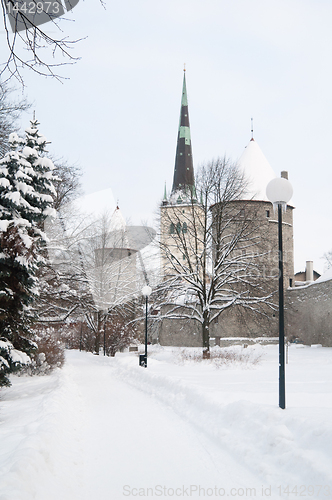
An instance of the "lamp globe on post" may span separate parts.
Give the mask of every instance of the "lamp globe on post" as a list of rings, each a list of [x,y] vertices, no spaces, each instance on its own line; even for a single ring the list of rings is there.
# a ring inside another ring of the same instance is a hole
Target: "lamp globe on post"
[[[293,196],[293,189],[291,184],[285,177],[272,179],[267,186],[266,191],[267,198],[273,203],[273,206],[278,208],[278,239],[279,261],[279,407],[285,409],[286,405],[285,400],[285,344],[284,321],[284,294],[283,271],[283,252],[282,229],[282,209],[286,209],[287,204]]]
[[[148,329],[147,330],[148,322],[148,299],[152,292],[152,288],[147,285],[142,288],[141,292],[142,294],[145,298],[145,346],[145,353],[144,355],[140,355],[139,360],[139,362],[140,366],[147,367],[147,349]]]

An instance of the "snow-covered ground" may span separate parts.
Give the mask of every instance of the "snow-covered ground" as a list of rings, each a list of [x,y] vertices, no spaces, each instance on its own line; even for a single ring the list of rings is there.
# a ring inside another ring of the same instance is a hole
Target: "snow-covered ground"
[[[286,410],[278,409],[278,346],[264,346],[235,347],[262,357],[256,365],[235,364],[218,368],[211,363],[182,362],[179,356],[179,349],[151,347],[147,369],[139,367],[136,353],[117,354],[113,359],[75,351],[67,351],[67,361],[63,369],[44,377],[12,377],[13,386],[0,391],[0,500],[119,500],[125,498],[299,498],[332,499],[332,348],[291,346],[286,371]]]

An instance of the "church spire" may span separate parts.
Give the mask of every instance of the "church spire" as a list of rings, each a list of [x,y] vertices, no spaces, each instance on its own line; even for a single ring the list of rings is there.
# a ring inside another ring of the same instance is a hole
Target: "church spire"
[[[182,93],[181,110],[178,134],[176,155],[173,182],[172,193],[180,190],[185,192],[186,188],[194,189],[194,174],[192,152],[190,131],[188,107],[185,72],[184,68],[183,86]]]

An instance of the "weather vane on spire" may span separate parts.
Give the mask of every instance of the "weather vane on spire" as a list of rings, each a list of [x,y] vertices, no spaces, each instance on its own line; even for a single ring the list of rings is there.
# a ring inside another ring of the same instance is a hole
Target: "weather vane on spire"
[[[254,137],[253,135],[254,131],[253,126],[253,118],[251,118],[251,136],[252,134],[251,139],[251,141],[254,141]]]

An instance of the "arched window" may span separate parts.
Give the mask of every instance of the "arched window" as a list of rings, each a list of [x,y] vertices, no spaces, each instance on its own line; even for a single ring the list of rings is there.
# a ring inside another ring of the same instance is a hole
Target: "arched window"
[[[170,234],[174,234],[175,232],[175,226],[173,222],[170,224]]]
[[[180,234],[181,232],[181,224],[179,221],[176,226],[176,230],[177,234]]]
[[[187,233],[187,224],[185,221],[182,226],[182,231],[183,233]]]

